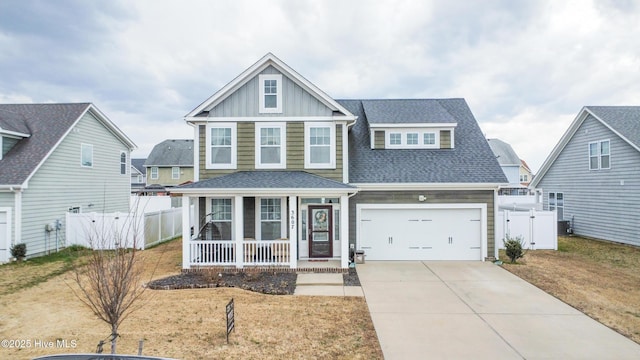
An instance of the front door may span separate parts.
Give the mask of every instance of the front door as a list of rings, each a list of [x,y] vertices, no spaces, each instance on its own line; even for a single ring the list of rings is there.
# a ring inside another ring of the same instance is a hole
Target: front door
[[[308,224],[310,224],[309,229],[309,258],[327,258],[332,257],[333,252],[332,249],[332,205],[324,206],[313,206],[309,205],[309,217]]]

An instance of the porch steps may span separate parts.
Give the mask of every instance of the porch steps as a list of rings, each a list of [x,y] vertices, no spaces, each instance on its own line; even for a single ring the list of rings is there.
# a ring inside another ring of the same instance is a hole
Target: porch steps
[[[357,296],[361,297],[364,296],[361,287],[353,286],[344,286],[342,274],[328,273],[299,273],[297,276],[296,288],[294,294],[300,296]]]

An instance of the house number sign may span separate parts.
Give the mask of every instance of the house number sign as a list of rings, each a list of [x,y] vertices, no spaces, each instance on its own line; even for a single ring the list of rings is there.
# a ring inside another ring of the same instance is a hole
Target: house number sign
[[[295,211],[293,210],[291,210],[290,215],[290,222],[291,230],[294,230],[295,226],[295,220],[296,222],[295,215]]]

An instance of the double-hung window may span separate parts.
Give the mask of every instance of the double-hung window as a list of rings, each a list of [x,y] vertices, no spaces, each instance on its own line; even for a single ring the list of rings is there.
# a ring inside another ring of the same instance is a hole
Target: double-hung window
[[[127,174],[127,155],[124,151],[120,153],[120,174],[125,175]]]
[[[93,145],[89,144],[81,144],[81,166],[84,167],[89,167],[89,168],[93,167]]]
[[[610,140],[603,140],[589,143],[589,170],[610,169]]]
[[[260,230],[261,240],[274,240],[282,238],[282,200],[279,198],[262,198],[260,201]]]
[[[237,127],[236,123],[216,123],[207,126],[206,140],[206,144],[208,144],[206,154],[206,169],[236,169],[237,145],[237,137],[236,133]]]
[[[336,163],[335,159],[336,155],[336,142],[335,125],[328,123],[307,123],[305,126],[305,168],[336,168]]]
[[[153,179],[154,180],[159,178],[159,176],[158,167],[153,166],[155,167],[151,167],[151,179]]]
[[[282,113],[282,75],[278,74],[264,74],[258,76],[259,82],[259,93],[260,98],[259,101],[260,113]]]
[[[232,240],[232,215],[233,211],[232,206],[232,200],[228,198],[215,198],[211,200],[210,225],[207,236],[211,240]]]
[[[564,194],[561,192],[554,193],[553,191],[548,194],[548,202],[549,210],[552,211],[557,210],[557,219],[562,220],[565,218],[563,213],[564,209]]]
[[[256,123],[256,144],[255,148],[256,158],[255,168],[261,168],[282,169],[286,168],[286,123]]]
[[[180,179],[180,167],[172,167],[172,179]]]

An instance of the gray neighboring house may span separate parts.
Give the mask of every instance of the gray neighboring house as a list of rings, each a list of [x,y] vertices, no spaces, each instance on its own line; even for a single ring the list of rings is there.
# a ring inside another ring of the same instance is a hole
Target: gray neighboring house
[[[194,183],[172,189],[172,193],[196,204],[194,215],[183,207],[183,268],[205,266],[286,265],[296,269],[299,262],[337,260],[342,268],[348,267],[351,248],[365,251],[368,260],[484,260],[496,257],[494,225],[497,191],[507,180],[464,99],[334,100],[270,52],[184,117],[194,129],[195,163]],[[198,224],[190,239],[190,219]]]
[[[27,257],[38,256],[64,245],[65,217],[66,212],[126,212],[129,208],[130,186],[130,154],[136,145],[92,103],[69,103],[65,104],[0,104],[0,217],[0,261],[8,261],[10,245],[24,242],[27,246]]]
[[[569,220],[575,234],[583,236],[640,246],[640,106],[585,106],[579,113],[553,150],[529,186],[544,191],[543,206],[545,210],[557,210],[559,220]]]
[[[500,188],[499,195],[526,195],[528,192],[527,187],[521,184],[521,177],[520,173],[523,162],[519,157],[510,144],[498,139],[487,139],[489,145],[504,173],[507,178],[509,185]]]
[[[131,159],[131,193],[136,194],[146,186],[146,168],[144,165],[146,159]]]
[[[154,146],[144,164],[147,174],[147,185],[161,186],[168,189],[181,184],[194,181],[194,141],[189,139],[168,139]]]

